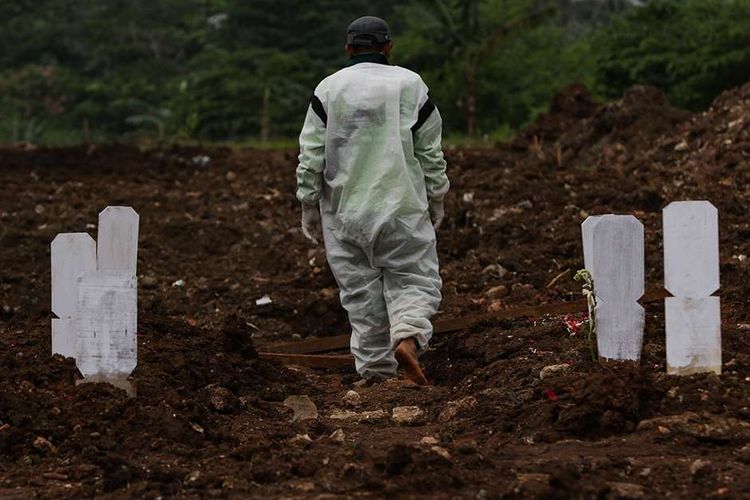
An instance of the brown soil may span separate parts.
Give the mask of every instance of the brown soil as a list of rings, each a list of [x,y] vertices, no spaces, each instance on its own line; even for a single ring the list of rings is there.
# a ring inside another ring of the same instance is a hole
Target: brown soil
[[[602,366],[593,362],[585,335],[569,335],[560,316],[489,322],[463,332],[438,336],[422,361],[432,385],[421,387],[399,380],[361,386],[352,372],[285,368],[259,359],[255,350],[300,337],[346,333],[347,323],[322,249],[310,246],[298,232],[298,207],[294,195],[295,153],[195,148],[137,149],[120,145],[58,149],[7,148],[0,151],[0,363],[0,497],[231,497],[385,496],[445,498],[537,497],[541,498],[742,497],[750,494],[750,342],[748,318],[750,226],[746,220],[750,171],[750,86],[723,94],[708,112],[694,116],[671,108],[658,91],[639,86],[611,105],[596,104],[578,85],[560,93],[549,113],[510,143],[490,150],[458,149],[447,151],[453,188],[447,199],[447,218],[438,238],[446,295],[439,318],[459,317],[510,306],[556,302],[579,298],[572,276],[581,265],[580,224],[588,214],[633,213],[646,225],[648,287],[661,284],[660,211],[670,200],[709,199],[720,209],[721,227],[724,375],[665,376],[663,307],[649,304],[643,359],[639,366]],[[49,244],[58,232],[95,231],[96,213],[108,205],[131,205],[140,213],[138,398],[128,399],[121,391],[102,385],[77,385],[74,361],[50,356]],[[318,419],[295,421],[284,399],[305,394],[317,405]],[[424,412],[407,426],[390,420],[393,407],[417,406]],[[335,413],[378,411],[365,419],[334,419]],[[543,367],[563,363],[571,366],[540,380]],[[350,389],[360,394],[358,406],[343,401]],[[274,303],[257,307],[255,300],[268,295]],[[200,154],[212,159],[201,167]]]

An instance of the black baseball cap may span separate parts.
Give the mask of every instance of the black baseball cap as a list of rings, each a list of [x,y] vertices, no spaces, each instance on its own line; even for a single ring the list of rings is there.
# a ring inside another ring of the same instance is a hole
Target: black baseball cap
[[[350,24],[347,30],[347,44],[355,46],[372,46],[378,44],[383,44],[391,41],[390,30],[388,24],[383,19],[372,16],[365,16],[357,19]]]

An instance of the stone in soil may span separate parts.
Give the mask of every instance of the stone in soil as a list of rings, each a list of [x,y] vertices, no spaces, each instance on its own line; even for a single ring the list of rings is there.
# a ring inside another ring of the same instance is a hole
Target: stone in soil
[[[294,412],[292,420],[294,422],[308,420],[313,420],[318,418],[318,413],[316,405],[312,402],[308,396],[304,395],[298,395],[296,396],[291,396],[285,399],[283,404]]]

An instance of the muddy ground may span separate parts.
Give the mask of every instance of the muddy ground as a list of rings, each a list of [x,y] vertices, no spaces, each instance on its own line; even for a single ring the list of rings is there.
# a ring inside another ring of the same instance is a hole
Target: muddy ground
[[[640,86],[612,104],[596,104],[582,87],[569,87],[556,98],[551,111],[510,143],[491,149],[448,149],[452,190],[447,199],[447,220],[438,237],[446,297],[439,318],[464,316],[511,307],[578,299],[580,289],[571,277],[582,265],[580,224],[588,214],[632,213],[644,221],[647,241],[647,287],[661,285],[661,209],[672,200],[709,199],[720,209],[724,375],[665,376],[663,305],[649,304],[643,358],[639,367],[602,367],[593,362],[585,334],[570,335],[560,316],[487,322],[466,331],[438,336],[423,360],[432,385],[418,388],[399,379],[363,386],[352,372],[287,368],[258,359],[256,351],[299,338],[346,333],[348,326],[322,249],[307,244],[298,230],[298,208],[294,196],[295,153],[184,147],[141,150],[125,146],[86,146],[65,149],[3,148],[0,157],[0,497],[279,497],[579,498],[742,497],[750,495],[750,323],[748,316],[750,229],[746,215],[750,169],[750,87],[726,93],[705,114],[693,115],[671,108],[658,91]],[[138,398],[130,399],[110,386],[77,385],[74,361],[50,356],[49,244],[58,232],[87,231],[95,237],[97,213],[108,205],[131,205],[140,213]],[[283,402],[291,396],[308,396],[319,417],[294,421],[294,412]],[[416,406],[421,410],[400,424],[391,419],[394,407]],[[539,376],[544,367],[568,364],[564,369]],[[273,304],[259,307],[254,302],[267,294]]]

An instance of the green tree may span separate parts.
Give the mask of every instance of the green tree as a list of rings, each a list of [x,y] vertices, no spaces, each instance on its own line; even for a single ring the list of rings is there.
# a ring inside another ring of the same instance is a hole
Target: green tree
[[[663,88],[676,105],[695,110],[703,109],[721,91],[750,81],[750,0],[655,0],[642,7],[634,9],[594,36],[593,43],[596,48],[596,59],[598,90],[607,97],[619,96],[626,88],[637,83],[651,84]]]
[[[411,52],[405,55],[417,64],[438,64],[444,73],[459,75],[459,81],[451,83],[463,85],[465,95],[460,104],[464,113],[466,131],[471,135],[477,134],[477,104],[480,81],[480,69],[511,36],[532,29],[550,19],[556,10],[549,5],[522,0],[517,1],[497,0],[422,0],[402,11],[405,17],[413,20],[409,25],[412,35],[408,42],[412,43]]]

